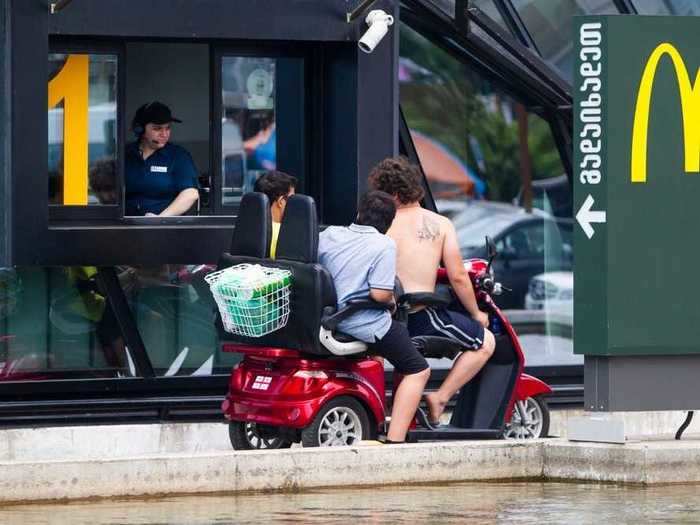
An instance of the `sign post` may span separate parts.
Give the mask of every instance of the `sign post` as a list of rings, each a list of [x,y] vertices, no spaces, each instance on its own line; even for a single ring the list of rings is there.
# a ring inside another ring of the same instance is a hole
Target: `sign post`
[[[574,184],[575,236],[575,352],[585,356],[585,408],[590,411],[686,410],[700,408],[700,243],[695,233],[700,227],[700,35],[697,17],[586,16],[575,19],[574,38],[576,46],[574,136],[575,180]]]

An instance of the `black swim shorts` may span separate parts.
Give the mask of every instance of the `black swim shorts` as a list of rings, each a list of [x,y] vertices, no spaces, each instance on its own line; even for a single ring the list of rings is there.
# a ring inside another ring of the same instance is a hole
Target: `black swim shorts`
[[[461,313],[441,308],[429,307],[408,315],[408,329],[411,337],[420,336],[437,336],[446,337],[459,342],[467,349],[472,350],[480,349],[483,345],[484,337],[484,329],[482,325],[470,317]]]
[[[369,345],[371,350],[385,358],[393,365],[396,371],[404,375],[408,375],[415,374],[430,367],[425,358],[416,348],[411,340],[406,326],[396,321],[392,320],[392,324],[388,332],[379,340]]]

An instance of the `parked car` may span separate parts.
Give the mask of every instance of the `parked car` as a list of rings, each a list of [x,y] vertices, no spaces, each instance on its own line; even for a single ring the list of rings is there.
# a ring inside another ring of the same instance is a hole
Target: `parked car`
[[[547,272],[534,276],[530,281],[525,301],[525,308],[535,310],[545,310],[548,312],[555,312],[563,314],[573,315],[573,272],[569,271],[558,271],[554,272]]]
[[[445,214],[443,201],[436,201],[437,206],[440,213],[449,217],[455,227],[458,231],[463,228],[482,218],[493,218],[497,220],[503,216],[511,216],[514,214],[520,214],[525,215],[527,212],[521,207],[509,203],[494,201],[474,200],[457,201],[462,203],[462,207],[456,212],[449,214]],[[533,209],[530,215],[539,216],[548,216],[551,215],[538,209]]]
[[[499,254],[494,263],[494,269],[503,285],[509,289],[495,300],[501,308],[524,308],[530,280],[536,275],[549,271],[572,271],[572,238],[573,220],[556,218],[540,212],[528,213],[523,209],[515,206],[501,205],[499,213],[486,213],[481,215],[471,212],[476,218],[465,223],[461,221],[459,215],[453,219],[457,232],[458,241],[463,258],[484,257],[484,237],[488,235],[494,242]]]

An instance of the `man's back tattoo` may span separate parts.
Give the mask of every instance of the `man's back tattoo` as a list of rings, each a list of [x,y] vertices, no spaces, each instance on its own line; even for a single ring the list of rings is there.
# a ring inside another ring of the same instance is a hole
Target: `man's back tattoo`
[[[417,234],[420,241],[426,240],[431,241],[437,240],[440,236],[440,227],[438,222],[431,218],[424,216],[422,218],[422,226],[418,230]]]

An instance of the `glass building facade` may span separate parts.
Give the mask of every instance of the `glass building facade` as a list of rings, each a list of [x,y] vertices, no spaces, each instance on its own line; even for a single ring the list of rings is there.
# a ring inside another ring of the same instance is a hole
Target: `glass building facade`
[[[76,249],[71,264],[8,266],[0,269],[0,384],[18,383],[92,379],[128,382],[134,378],[219,377],[221,386],[238,356],[220,353],[211,297],[203,277],[217,265],[213,249],[204,256],[198,247],[228,243],[240,199],[266,169],[284,169],[301,179],[297,191],[311,193],[320,203],[322,223],[339,223],[345,218],[335,205],[362,188],[362,180],[349,187],[342,170],[359,164],[338,151],[334,138],[348,122],[323,115],[341,115],[356,99],[345,94],[358,81],[341,66],[352,55],[343,49],[320,75],[321,45],[292,52],[283,44],[243,45],[214,38],[203,41],[129,38],[123,45],[117,38],[64,38],[52,34],[48,55],[47,170],[42,189],[47,205],[46,221],[67,240],[73,228],[89,229],[92,241],[51,241],[50,250]],[[390,107],[371,111],[372,118],[397,119],[400,106],[409,135],[387,139],[416,154],[438,212],[454,221],[463,257],[484,257],[484,235],[494,239],[500,255],[494,271],[509,291],[497,299],[520,331],[529,366],[580,366],[581,358],[573,355],[573,218],[571,184],[557,110],[534,103],[521,80],[491,73],[493,58],[473,50],[459,54],[408,18],[395,26],[399,52],[396,68],[400,98]],[[173,127],[173,140],[190,151],[199,175],[199,203],[181,224],[193,224],[187,238],[198,239],[176,258],[165,255],[135,264],[122,261],[114,245],[149,248],[142,235],[146,228],[168,231],[177,223],[147,223],[123,216],[124,192],[123,158],[125,145],[134,140],[130,122],[138,105],[156,99],[165,101],[184,122]],[[528,68],[501,45],[507,44],[550,65],[549,73],[560,85],[571,83],[572,15],[620,13],[620,2],[609,0],[475,0],[470,2],[509,39],[498,43],[476,26],[470,27],[517,69]],[[631,1],[638,14],[700,14],[697,3],[683,0]],[[454,0],[399,3],[402,10],[423,3],[450,17],[456,17]],[[358,110],[352,126],[370,130],[371,124]],[[6,209],[0,224],[5,229],[1,256],[10,236]],[[356,150],[375,139],[358,135]],[[6,53],[0,49],[0,63],[7,67]],[[0,197],[9,186],[1,179]],[[316,151],[325,139],[323,156]]]

